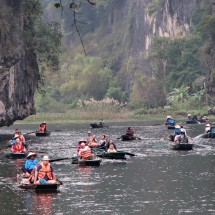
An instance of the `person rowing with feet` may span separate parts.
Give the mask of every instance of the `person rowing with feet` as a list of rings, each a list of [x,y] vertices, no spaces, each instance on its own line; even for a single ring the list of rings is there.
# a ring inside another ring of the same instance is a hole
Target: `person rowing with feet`
[[[37,167],[35,171],[34,184],[45,184],[50,183],[48,184],[53,184],[57,183],[57,180],[55,175],[54,170],[50,163],[50,158],[46,155],[45,155],[42,160],[42,163]]]
[[[94,147],[98,147],[99,145],[99,144],[96,138],[96,135],[93,135],[91,141],[90,140],[89,145],[92,149]]]
[[[112,139],[109,139],[108,143],[107,141],[105,148],[106,146],[106,152],[110,147],[110,145],[113,145],[114,149],[117,150],[116,146]],[[111,148],[112,148],[112,147],[111,146]]]
[[[47,126],[46,122],[42,122],[44,123],[40,124],[39,131],[41,133],[46,133],[47,127]]]
[[[188,143],[189,141],[187,136],[186,136],[184,131],[181,131],[180,134],[177,134],[174,139],[174,143],[177,144],[184,143]]]
[[[126,135],[134,137],[136,137],[136,135],[134,129],[133,129],[130,127],[129,126],[126,132]]]

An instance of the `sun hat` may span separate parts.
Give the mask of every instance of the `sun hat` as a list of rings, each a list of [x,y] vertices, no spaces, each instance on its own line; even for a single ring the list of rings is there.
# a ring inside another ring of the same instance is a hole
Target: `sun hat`
[[[45,120],[42,124],[46,124]]]
[[[89,129],[88,134],[92,132],[90,131]]]
[[[191,114],[188,114],[188,116],[191,116]]]
[[[87,141],[83,139],[80,139],[79,143],[87,143]]]
[[[44,155],[42,159],[42,160],[46,161],[45,160],[49,161],[50,159],[48,155]]]
[[[86,146],[84,142],[83,143],[82,141],[81,146]]]
[[[31,152],[27,155],[27,159],[28,158],[32,156],[37,156],[37,153]]]
[[[175,128],[181,128],[180,125],[176,124],[178,125],[175,125]]]
[[[210,124],[206,124],[206,127],[210,127]]]
[[[171,115],[167,115],[167,118],[171,118]]]

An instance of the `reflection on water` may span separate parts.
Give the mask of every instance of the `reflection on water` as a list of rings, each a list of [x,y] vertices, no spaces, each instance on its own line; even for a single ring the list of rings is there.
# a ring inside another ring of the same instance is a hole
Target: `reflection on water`
[[[5,158],[3,154],[0,154],[0,199],[1,207],[0,214],[31,214],[35,215],[50,214],[62,215],[67,214],[151,214],[159,214],[215,214],[215,170],[214,166],[215,162],[214,154],[215,150],[215,146],[214,139],[203,139],[193,138],[192,140],[195,145],[194,150],[186,152],[173,151],[170,147],[170,143],[162,137],[167,137],[173,131],[164,129],[166,128],[162,126],[148,126],[141,122],[132,122],[135,129],[141,140],[130,142],[120,142],[117,138],[123,134],[128,125],[124,124],[116,123],[108,128],[92,130],[99,138],[103,132],[116,141],[119,150],[125,150],[136,154],[138,156],[122,161],[103,160],[100,167],[79,167],[73,164],[68,160],[52,163],[58,177],[63,183],[58,193],[36,193],[33,191],[27,191],[19,189],[16,183],[16,174],[19,172],[25,160],[10,160]],[[51,158],[69,157],[76,151],[75,147],[79,139],[87,136],[88,125],[84,124],[50,124],[49,129],[53,131],[61,128],[63,132],[52,132],[51,137],[37,138],[32,134],[27,137],[32,140],[29,147],[30,149],[47,151]],[[204,125],[196,125],[185,126],[190,137],[195,137],[204,131]],[[9,128],[4,128],[4,132],[12,134],[15,127],[21,128],[24,134],[36,129],[36,125],[17,125]],[[11,136],[5,136],[0,138],[1,143],[0,147],[4,148],[6,144],[5,137]],[[41,157],[45,154],[38,154]]]

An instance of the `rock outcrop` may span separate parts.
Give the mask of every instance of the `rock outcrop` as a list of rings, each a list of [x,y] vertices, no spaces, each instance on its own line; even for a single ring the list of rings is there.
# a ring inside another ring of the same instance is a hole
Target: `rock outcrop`
[[[35,113],[34,104],[34,93],[37,87],[38,80],[40,79],[39,70],[35,54],[27,48],[23,37],[23,33],[25,24],[25,12],[24,1],[20,0],[1,0],[0,19],[0,126],[10,125],[16,120],[23,119],[28,116]]]

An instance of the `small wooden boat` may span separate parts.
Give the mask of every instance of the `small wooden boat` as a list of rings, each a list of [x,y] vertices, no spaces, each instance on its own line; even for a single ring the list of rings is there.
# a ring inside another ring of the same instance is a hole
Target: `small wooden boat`
[[[11,151],[10,149],[9,151],[5,151],[5,157],[11,159],[21,159],[26,157],[27,156],[27,152],[16,153],[12,152]]]
[[[82,159],[78,159],[78,165],[81,166],[100,166],[100,164],[102,160],[100,159],[86,160]]]
[[[129,141],[137,139],[133,136],[129,135],[121,135],[121,140],[124,141]]]
[[[201,123],[197,120],[189,120],[185,122],[187,123],[185,124],[194,124]]]
[[[100,128],[109,127],[103,124],[105,123],[100,124],[102,123],[94,123],[90,124],[91,128]]]
[[[187,143],[179,143],[177,144],[172,144],[172,149],[175,150],[186,150],[184,151],[188,150],[192,150],[193,148],[193,144]]]
[[[35,131],[35,135],[38,137],[50,136],[51,132],[52,131],[41,132],[37,131],[36,133]]]

